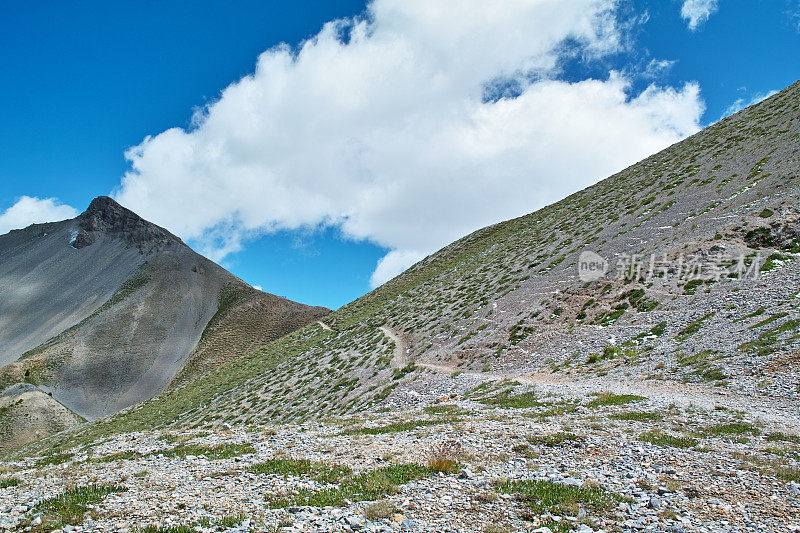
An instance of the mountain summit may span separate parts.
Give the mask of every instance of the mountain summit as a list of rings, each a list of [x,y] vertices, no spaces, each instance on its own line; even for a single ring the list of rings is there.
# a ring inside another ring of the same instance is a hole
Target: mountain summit
[[[86,211],[78,217],[80,230],[74,241],[73,246],[78,249],[93,243],[98,233],[112,234],[119,235],[130,244],[138,246],[164,246],[175,243],[181,243],[180,239],[164,229],[143,219],[133,212],[122,206],[110,197],[100,196],[92,201]]]
[[[170,232],[141,218],[108,197],[99,197],[77,218],[54,223],[38,224],[0,236],[0,390],[21,382],[32,384],[77,415],[90,419],[110,414],[148,398],[204,369],[212,368],[324,316],[329,310],[307,306],[256,290],[191,249]]]

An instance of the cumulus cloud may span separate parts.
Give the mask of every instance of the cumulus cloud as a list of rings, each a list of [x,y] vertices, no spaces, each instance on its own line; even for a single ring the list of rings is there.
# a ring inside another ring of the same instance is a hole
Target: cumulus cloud
[[[319,34],[294,49],[284,44],[260,54],[254,73],[228,86],[217,100],[195,115],[190,129],[174,128],[146,139],[125,154],[131,166],[114,195],[121,203],[199,245],[202,251],[216,260],[246,244],[247,239],[265,232],[337,226],[347,238],[370,241],[389,249],[372,276],[373,286],[382,283],[427,254],[477,228],[532,211],[592,183],[696,131],[703,108],[697,84],[675,88],[653,86],[633,95],[629,78],[613,71],[604,78],[570,82],[558,80],[560,58],[578,48],[583,58],[597,58],[619,49],[621,40],[614,19],[614,0],[509,0],[501,4],[479,0],[373,0],[365,17],[328,22]],[[513,97],[490,97],[489,87],[514,87]]]
[[[681,17],[687,21],[688,26],[692,31],[696,31],[702,24],[706,22],[713,13],[717,11],[718,7],[718,0],[684,0],[681,9]]]
[[[754,105],[769,97],[778,93],[778,90],[772,90],[765,93],[758,93],[754,96],[748,99],[743,98],[739,98],[728,106],[720,118],[724,118],[744,109],[749,106]]]
[[[37,197],[21,196],[16,203],[0,214],[0,235],[5,234],[14,229],[24,228],[32,224],[64,220],[76,217],[80,213],[70,206],[60,203],[56,198],[46,198],[42,199]]]

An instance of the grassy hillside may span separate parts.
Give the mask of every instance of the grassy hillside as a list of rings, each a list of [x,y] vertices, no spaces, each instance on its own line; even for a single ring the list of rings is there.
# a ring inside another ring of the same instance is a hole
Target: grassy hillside
[[[738,390],[757,390],[765,375],[774,381],[764,394],[800,395],[800,376],[779,377],[798,349],[798,286],[800,150],[800,83],[796,85],[557,203],[520,218],[484,228],[444,248],[377,289],[324,318],[331,332],[314,323],[177,387],[126,412],[48,441],[44,446],[82,443],[112,432],[229,423],[257,424],[354,413],[394,397],[400,389],[414,390],[415,379],[435,366],[485,373],[498,368],[569,375],[620,375],[702,382]],[[586,284],[577,277],[576,263],[582,250],[596,252],[612,263],[612,272],[602,279]],[[642,259],[645,269],[618,276],[614,268],[634,256]],[[715,272],[699,279],[684,275],[690,258]],[[647,275],[647,264],[657,258],[661,267],[654,276]],[[401,351],[387,332],[394,332],[404,341]]]

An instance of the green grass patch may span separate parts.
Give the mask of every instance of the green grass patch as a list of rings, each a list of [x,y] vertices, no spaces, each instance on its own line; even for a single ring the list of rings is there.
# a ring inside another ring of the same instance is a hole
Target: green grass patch
[[[775,475],[776,477],[785,481],[789,481],[800,482],[800,469],[792,467],[777,467],[775,470]]]
[[[577,406],[572,404],[553,404],[542,411],[524,413],[523,416],[527,418],[538,419],[548,418],[556,416],[563,416],[574,412],[577,410]]]
[[[114,485],[95,484],[86,486],[80,486],[69,489],[57,496],[46,499],[41,502],[34,508],[34,513],[41,513],[42,525],[38,527],[42,531],[49,531],[68,524],[73,525],[81,523],[84,519],[84,514],[89,511],[91,506],[100,502],[109,494],[127,491],[126,488]]]
[[[784,262],[789,258],[777,252],[770,255],[762,266],[760,270],[762,272],[768,272],[773,270],[779,266],[779,264]]]
[[[702,372],[700,375],[706,381],[721,381],[727,379],[729,376],[723,372],[721,368],[712,368]]]
[[[760,356],[765,356],[774,352],[783,342],[778,338],[781,333],[792,332],[800,328],[800,319],[792,319],[785,322],[781,325],[763,332],[759,335],[758,339],[746,342],[739,346],[739,350],[748,353],[754,353]]]
[[[184,458],[189,455],[194,456],[204,455],[207,460],[216,460],[229,458],[253,453],[257,453],[255,449],[251,444],[225,444],[214,446],[188,444],[186,445],[179,445],[174,448],[160,451],[154,453],[160,453],[167,457],[177,457]]]
[[[681,341],[685,340],[693,335],[699,331],[704,323],[704,322],[713,317],[715,313],[711,312],[691,322],[684,328],[679,332],[677,336],[677,340]]]
[[[270,508],[283,508],[291,506],[313,506],[318,507],[347,505],[351,502],[362,501],[373,501],[397,493],[400,485],[432,475],[432,471],[424,466],[416,464],[407,464],[403,465],[394,465],[379,469],[354,475],[344,479],[339,483],[338,487],[316,491],[305,490],[296,495],[267,502]]]
[[[772,442],[789,442],[797,444],[800,444],[800,436],[791,434],[787,434],[780,432],[776,432],[768,435],[766,440]]]
[[[453,416],[464,415],[468,415],[470,411],[461,407],[457,405],[432,405],[424,407],[424,412],[431,415],[448,415]]]
[[[404,367],[400,368],[394,369],[392,379],[394,380],[398,380],[417,369],[417,366],[412,362],[408,362]]]
[[[12,487],[17,486],[21,484],[21,481],[17,478],[6,478],[0,480],[0,489]]]
[[[422,420],[392,423],[383,426],[373,427],[354,428],[343,431],[339,435],[376,435],[406,431],[431,426],[459,421],[459,419],[444,418],[433,420]]]
[[[217,529],[219,528],[226,529],[234,527],[240,524],[246,517],[243,513],[233,515],[227,515],[219,518],[203,517],[189,524],[166,526],[149,525],[137,530],[141,533],[197,533],[198,527],[207,529],[212,528]]]
[[[690,295],[696,294],[697,289],[707,282],[707,280],[701,279],[694,279],[687,282],[684,286],[684,293]]]
[[[576,516],[581,507],[598,514],[604,514],[616,508],[623,498],[599,487],[582,487],[566,486],[550,481],[542,481],[530,480],[505,482],[497,484],[497,490],[504,493],[513,494],[517,500],[524,503],[536,514],[550,513],[556,515],[569,515]]]
[[[624,405],[630,403],[637,402],[647,399],[641,396],[624,394],[620,395],[608,392],[607,392],[597,394],[596,398],[587,403],[587,407],[594,408],[604,406],[611,406]]]
[[[761,430],[751,424],[740,422],[734,422],[732,423],[720,424],[704,428],[701,432],[702,435],[712,437],[730,435],[746,435],[757,436],[761,434]]]
[[[56,453],[40,458],[36,463],[36,467],[42,467],[50,465],[59,465],[64,463],[68,461],[74,457],[74,453]]]
[[[169,526],[163,526],[149,525],[140,529],[141,533],[196,533],[194,526],[183,525]]]
[[[534,392],[529,392],[518,394],[512,394],[510,390],[506,390],[495,395],[487,397],[476,399],[476,401],[484,405],[506,409],[522,409],[534,407],[542,405],[537,399]]]
[[[630,359],[635,359],[639,354],[638,350],[634,348],[623,346],[605,346],[601,354],[592,354],[586,359],[587,364],[594,364],[605,360],[623,357]]]
[[[742,317],[733,320],[734,324],[736,322],[741,322],[751,318],[755,318],[755,317],[763,315],[766,311],[764,307],[759,307],[757,310]]]
[[[688,437],[681,437],[668,434],[658,430],[655,430],[644,433],[638,437],[640,441],[664,447],[668,447],[681,448],[685,449],[694,447],[698,442],[696,439]]]
[[[330,483],[337,483],[343,478],[349,476],[352,472],[350,468],[346,466],[321,462],[314,462],[305,459],[275,458],[256,464],[250,467],[250,471],[257,474],[268,474],[281,475],[285,477],[292,476],[300,476],[321,482]]]
[[[783,312],[774,314],[767,318],[751,326],[750,329],[756,329],[762,327],[771,323],[781,318],[788,316],[788,312]]]

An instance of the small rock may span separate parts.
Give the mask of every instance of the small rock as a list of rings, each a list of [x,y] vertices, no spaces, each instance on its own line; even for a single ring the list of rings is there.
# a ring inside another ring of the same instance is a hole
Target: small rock
[[[365,523],[363,519],[359,516],[355,515],[351,515],[344,518],[347,525],[351,527],[353,530],[357,530],[365,528]]]
[[[415,530],[419,529],[419,527],[417,523],[413,520],[409,519],[405,519],[400,523],[401,529],[402,530]]]
[[[658,509],[662,506],[662,502],[660,498],[654,496],[650,498],[648,506],[653,509]]]
[[[458,477],[461,479],[473,479],[475,474],[468,469],[466,468],[460,471]]]

